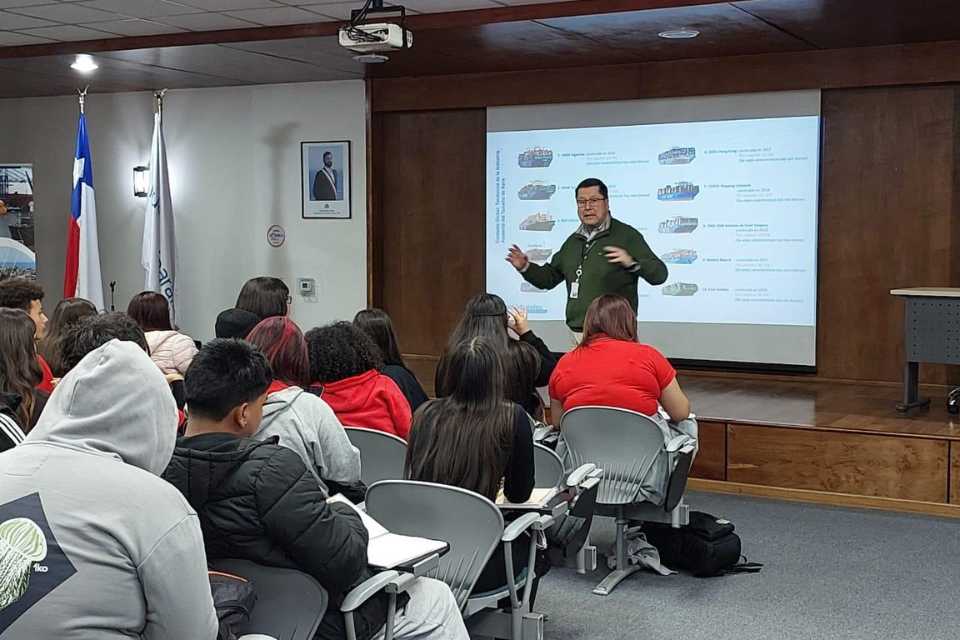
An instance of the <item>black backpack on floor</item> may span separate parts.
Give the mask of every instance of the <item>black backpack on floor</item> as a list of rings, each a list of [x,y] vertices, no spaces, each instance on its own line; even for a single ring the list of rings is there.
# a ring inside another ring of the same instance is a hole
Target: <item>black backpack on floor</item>
[[[685,570],[698,577],[710,577],[742,572],[757,572],[764,566],[759,563],[741,562],[741,540],[734,532],[734,525],[728,521],[703,512],[690,511],[688,526],[673,529],[670,525],[655,523],[643,523],[643,530],[648,541],[658,549],[663,564],[670,567]]]

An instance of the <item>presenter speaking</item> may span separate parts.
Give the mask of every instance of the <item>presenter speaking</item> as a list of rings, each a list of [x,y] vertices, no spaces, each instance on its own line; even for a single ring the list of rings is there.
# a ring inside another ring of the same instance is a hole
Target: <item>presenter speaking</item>
[[[527,255],[516,245],[511,246],[506,260],[519,271],[527,282],[541,289],[551,289],[565,281],[567,290],[566,323],[575,334],[582,334],[585,311],[594,299],[605,294],[618,294],[627,299],[635,313],[638,307],[637,284],[639,277],[652,285],[662,284],[667,278],[667,267],[651,250],[640,233],[632,227],[611,217],[608,201],[608,189],[600,179],[590,178],[579,183],[575,192],[578,215],[581,225],[563,244],[548,263],[541,266],[530,261]]]

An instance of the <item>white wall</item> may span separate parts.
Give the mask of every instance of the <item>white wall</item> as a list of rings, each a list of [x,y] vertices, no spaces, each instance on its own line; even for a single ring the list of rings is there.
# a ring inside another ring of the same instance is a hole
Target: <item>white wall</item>
[[[281,277],[294,291],[296,277],[316,278],[318,293],[315,301],[306,301],[295,292],[292,316],[305,329],[336,319],[348,319],[366,304],[366,142],[364,82],[348,81],[169,91],[164,102],[164,126],[178,241],[178,321],[184,331],[203,341],[212,337],[216,313],[233,305],[242,282],[258,274]],[[105,300],[109,300],[108,282],[115,279],[117,309],[122,309],[143,286],[140,252],[145,199],[133,197],[131,168],[148,160],[153,118],[151,93],[89,94],[86,109],[93,162]],[[76,97],[0,100],[0,163],[27,162],[34,164],[38,266],[40,280],[47,292],[48,314],[61,296],[77,112]],[[301,220],[300,141],[351,140],[352,220]],[[271,224],[284,226],[288,238],[281,248],[270,248],[265,235]]]

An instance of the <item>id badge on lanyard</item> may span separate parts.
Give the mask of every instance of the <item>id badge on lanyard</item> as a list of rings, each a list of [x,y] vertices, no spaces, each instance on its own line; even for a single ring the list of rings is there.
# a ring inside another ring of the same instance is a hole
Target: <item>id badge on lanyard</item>
[[[582,257],[581,262],[576,271],[576,280],[571,284],[569,298],[572,299],[578,299],[579,295],[580,280],[583,273],[583,265],[589,256],[589,252],[595,242],[590,242],[585,245]]]

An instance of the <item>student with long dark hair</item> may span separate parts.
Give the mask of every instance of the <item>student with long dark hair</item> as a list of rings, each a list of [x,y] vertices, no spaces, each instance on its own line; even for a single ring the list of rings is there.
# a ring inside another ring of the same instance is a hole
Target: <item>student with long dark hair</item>
[[[663,407],[672,421],[678,422],[690,416],[690,404],[676,378],[676,372],[665,357],[654,347],[638,342],[636,314],[627,299],[617,295],[608,294],[597,297],[586,310],[583,338],[579,346],[561,358],[550,381],[553,420],[558,420],[562,412],[578,406],[600,405],[627,409],[648,415],[657,413],[659,405]]]
[[[416,410],[420,405],[427,401],[427,396],[416,377],[407,367],[402,357],[390,317],[386,312],[380,309],[375,308],[359,311],[352,322],[370,337],[379,349],[384,363],[382,373],[394,380],[409,402],[412,411]]]
[[[527,342],[519,341],[510,341],[504,362],[507,399],[517,403],[524,409],[529,416],[536,420],[542,420],[544,416],[543,402],[537,390],[537,379],[541,366],[541,358],[536,349]]]
[[[405,474],[412,480],[435,482],[465,488],[495,501],[501,485],[506,499],[515,502],[526,502],[534,487],[534,451],[530,420],[521,407],[505,399],[505,379],[500,352],[490,338],[475,337],[457,344],[449,353],[443,386],[449,391],[444,397],[426,403],[416,413],[408,442]],[[476,587],[478,591],[492,590],[507,584],[502,549],[498,547],[498,552],[490,559]],[[526,563],[527,555],[525,550],[530,538],[521,538],[515,545],[513,556],[518,572]]]
[[[67,371],[61,361],[61,349],[63,338],[69,328],[85,317],[96,315],[98,309],[89,301],[82,298],[73,297],[64,299],[57,304],[47,325],[45,337],[38,344],[38,352],[47,361],[55,378],[63,377]]]
[[[18,309],[0,308],[0,411],[12,417],[24,434],[29,432],[39,417],[47,398],[47,394],[35,388],[42,380],[42,371],[38,361],[34,339],[36,328],[35,322],[25,311]]]
[[[342,485],[353,485],[360,481],[360,453],[350,442],[340,421],[327,403],[321,398],[304,390],[310,383],[309,355],[306,342],[300,328],[288,317],[271,317],[260,322],[247,336],[247,341],[260,349],[270,363],[274,378],[269,388],[260,426],[253,436],[257,441],[279,436],[279,444],[297,452],[306,465],[332,494],[340,491]]]
[[[290,305],[292,301],[289,290],[286,284],[278,278],[266,276],[249,279],[243,286],[236,301],[235,308],[250,312],[262,319],[275,316],[284,316],[288,315]]]
[[[312,385],[322,387],[322,397],[334,411],[343,425],[377,429],[406,439],[410,428],[411,412],[409,404],[394,381],[381,373],[383,363],[378,349],[369,336],[351,323],[342,321],[327,326],[310,330],[306,335],[308,347]]]
[[[20,309],[26,312],[35,323],[35,342],[39,342],[45,336],[48,319],[43,310],[43,299],[45,295],[44,289],[33,280],[23,277],[14,277],[0,281],[0,308]],[[36,356],[42,372],[42,379],[36,388],[48,394],[53,392],[53,374],[46,360],[38,353]]]
[[[155,362],[164,374],[175,374],[184,375],[197,351],[196,345],[192,338],[174,329],[171,322],[169,304],[165,295],[152,291],[144,291],[132,297],[126,312],[143,329],[149,347],[151,359]]]
[[[545,344],[529,327],[526,311],[521,309],[508,309],[502,298],[494,294],[482,293],[474,296],[467,302],[461,319],[450,335],[445,353],[440,359],[435,379],[436,395],[446,395],[447,391],[442,384],[447,364],[446,354],[461,342],[477,337],[484,337],[490,340],[493,347],[502,355],[506,354],[510,338],[509,330],[513,331],[520,339],[534,347],[540,356],[541,364],[535,382],[536,386],[547,386],[557,359]]]

